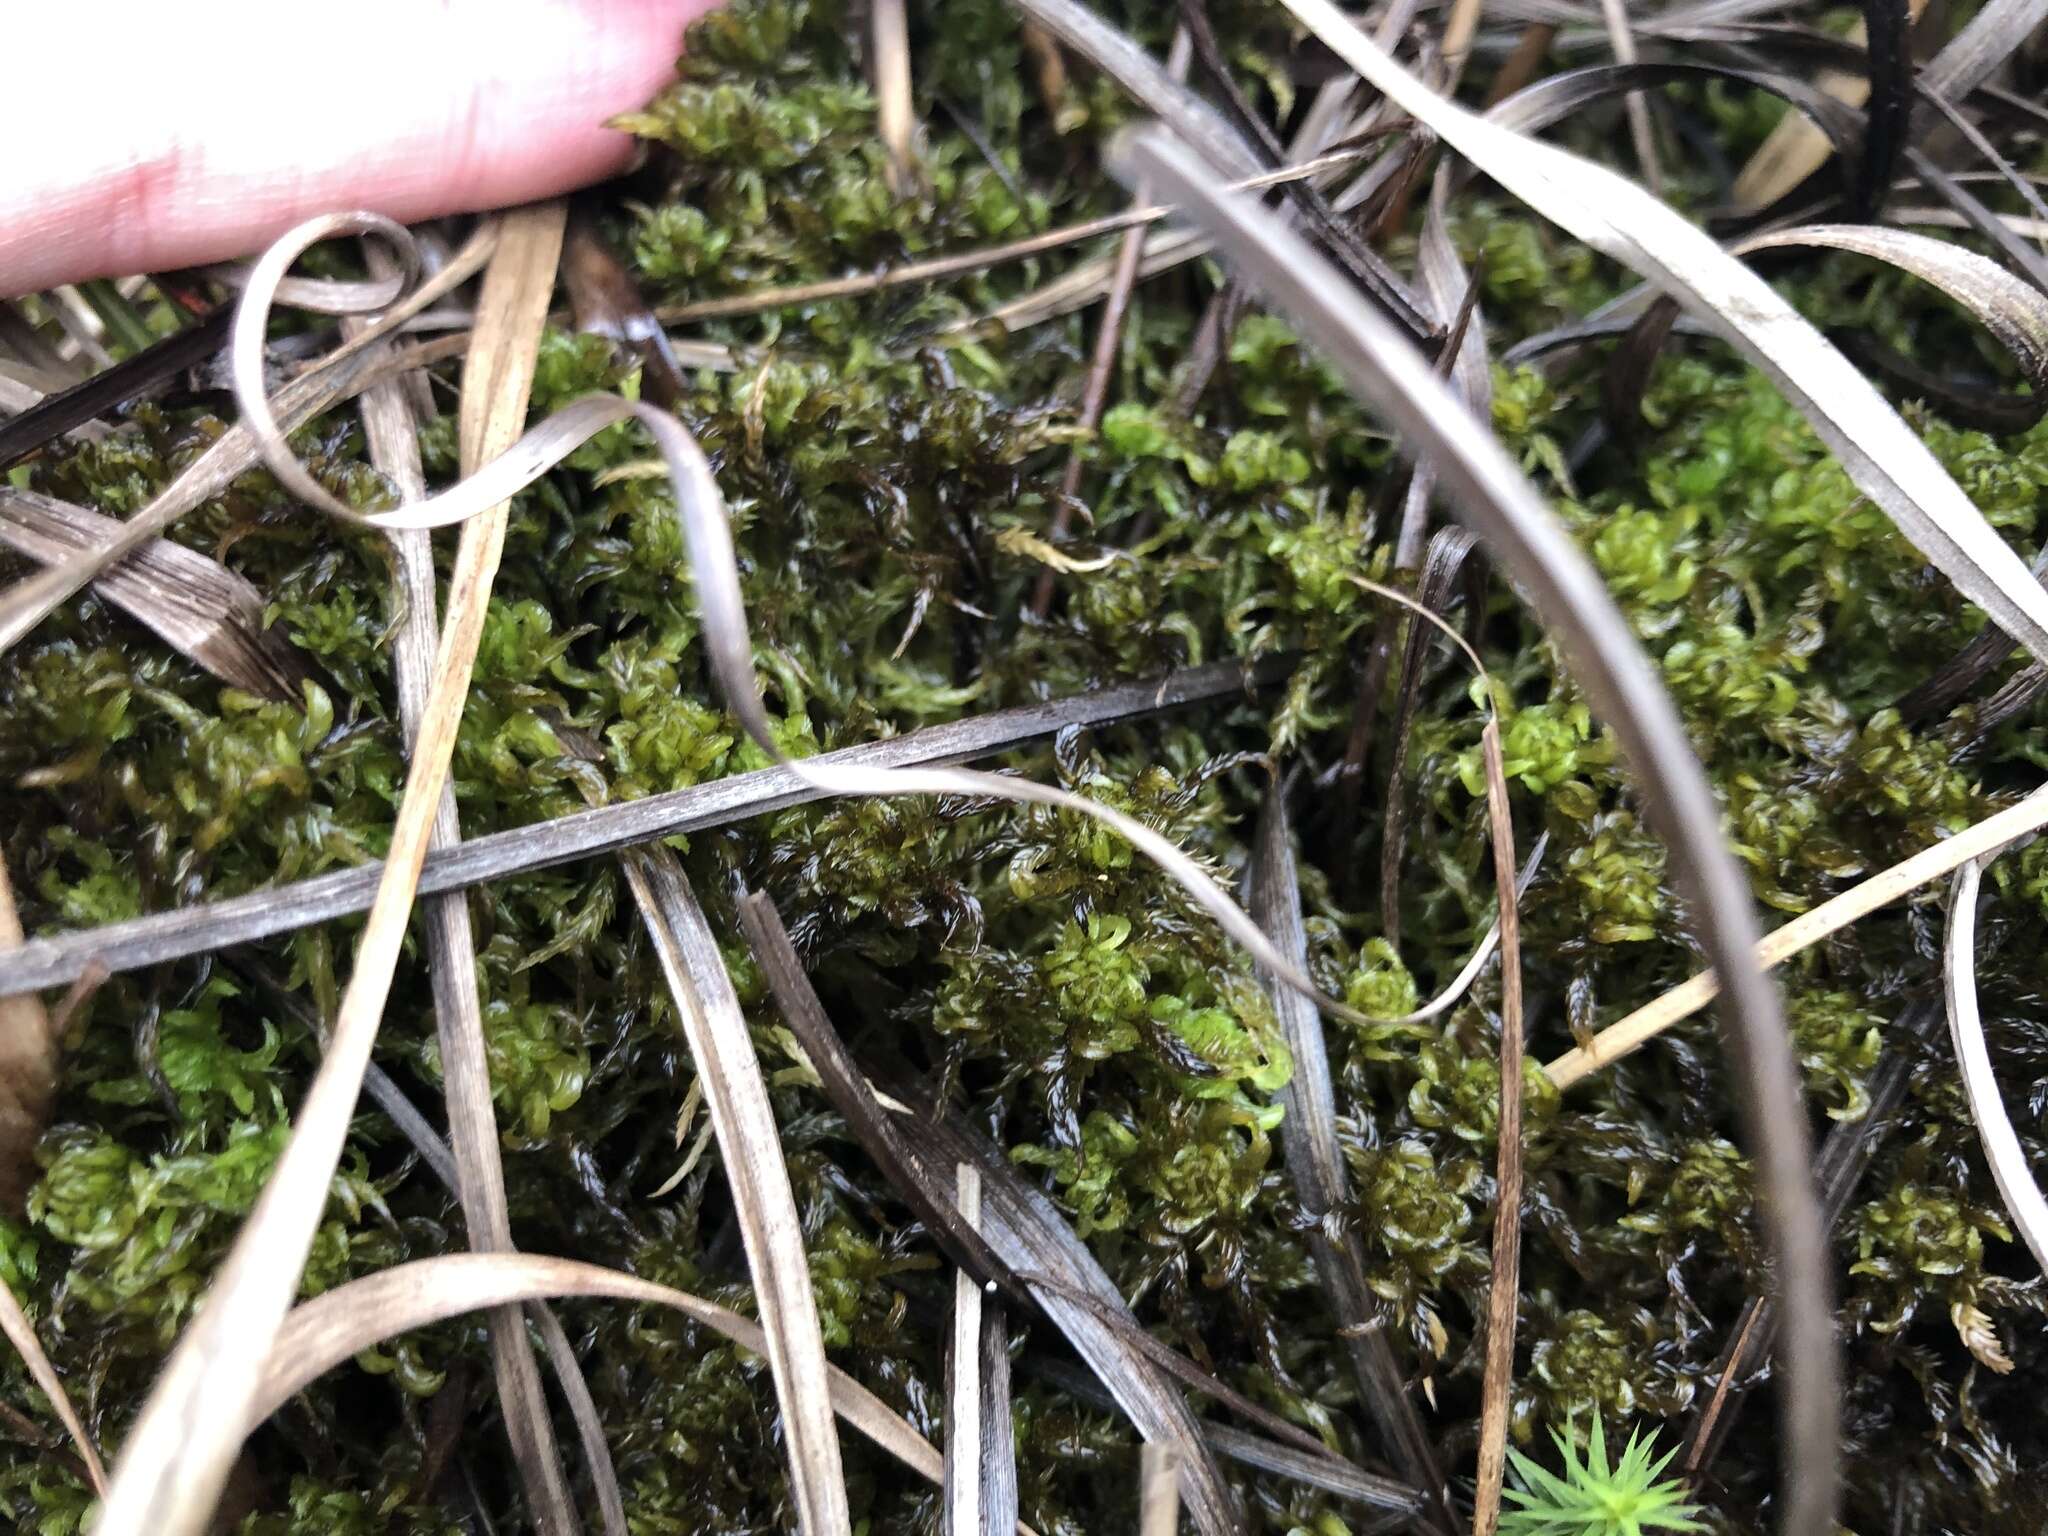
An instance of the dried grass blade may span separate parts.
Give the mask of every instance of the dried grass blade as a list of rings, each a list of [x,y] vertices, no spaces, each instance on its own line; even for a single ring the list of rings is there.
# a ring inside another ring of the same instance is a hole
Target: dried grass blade
[[[886,1110],[827,1015],[774,904],[764,892],[752,892],[739,903],[739,922],[782,1016],[817,1073],[826,1094],[864,1150],[958,1269],[979,1285],[998,1285],[1023,1302],[1029,1294],[1016,1285],[1009,1268],[981,1235],[979,1219],[966,1221],[943,1183],[934,1181],[918,1152],[898,1126],[899,1118]]]
[[[1983,865],[1996,851],[1962,863],[1952,884],[1943,965],[1947,1017],[1959,1071],[1990,1170],[2009,1215],[2041,1270],[2048,1274],[2048,1202],[2030,1167],[2006,1109],[1992,1065],[1979,1011],[1975,976],[1976,914]]]
[[[252,1410],[252,1428],[325,1373],[381,1340],[446,1319],[493,1307],[546,1298],[597,1298],[670,1308],[750,1351],[767,1356],[768,1338],[756,1322],[698,1297],[610,1269],[560,1258],[523,1254],[454,1254],[402,1264],[338,1287],[296,1307],[287,1318]],[[904,1419],[846,1373],[827,1366],[829,1410],[929,1483],[941,1483],[944,1457]],[[1034,1536],[1028,1526],[1018,1525],[1019,1536]]]
[[[1755,921],[1745,880],[1719,842],[1717,805],[1676,712],[1599,578],[1485,428],[1472,419],[1418,351],[1345,292],[1340,277],[1295,237],[1238,199],[1219,193],[1198,159],[1155,128],[1126,134],[1115,157],[1122,176],[1150,175],[1218,238],[1234,260],[1323,351],[1361,397],[1376,401],[1420,451],[1435,454],[1443,481],[1560,643],[1582,688],[1621,741],[1631,773],[1668,848],[1706,950],[1725,966],[1738,993],[1723,1014],[1724,1039],[1744,1084],[1740,1104],[1765,1193],[1770,1244],[1786,1313],[1787,1530],[1824,1529],[1833,1517],[1838,1457],[1838,1367],[1825,1245],[1813,1199],[1800,1081],[1776,996],[1754,962]],[[1320,0],[1287,0],[1298,12],[1309,11],[1325,39],[1411,112],[1457,129],[1444,138],[1467,152],[1475,140],[1490,160],[1493,140],[1464,131],[1475,120],[1427,93]]]
[[[474,940],[466,898],[452,894],[423,901],[430,979],[459,1199],[470,1245],[476,1251],[506,1251],[513,1247],[485,1045]],[[514,1460],[534,1520],[543,1532],[573,1532],[577,1523],[526,1323],[519,1308],[496,1309],[488,1318],[495,1383]],[[392,603],[399,619],[392,649],[403,734],[408,753],[416,747],[429,704],[439,627],[432,548],[424,531],[399,529],[392,536]],[[396,486],[402,504],[427,497],[413,412],[401,383],[393,378],[366,390],[361,408],[372,463]],[[465,473],[504,448],[523,422],[526,401],[508,396],[495,414],[466,410],[460,452]],[[496,264],[486,278],[473,343],[475,357],[490,358],[502,345],[494,331],[523,323],[520,309],[506,305]],[[452,785],[443,782],[429,850],[461,841]],[[606,1515],[623,1501],[601,1434],[591,1470]],[[366,242],[365,260],[373,273],[400,277],[399,263],[376,242]],[[564,1386],[573,1404],[590,1400],[572,1351],[556,1356],[576,1385]],[[607,1520],[609,1536],[625,1536],[624,1522]]]
[[[539,1333],[582,1441],[607,1532],[626,1531],[623,1501],[604,1435],[603,1421],[567,1334],[544,1301],[526,1302],[527,1317]],[[451,1194],[458,1194],[458,1173],[455,1158],[447,1144],[394,1081],[374,1062],[365,1073],[365,1091],[396,1127],[436,1180]],[[325,1019],[266,966],[244,952],[224,955],[224,963],[262,990],[273,1005],[294,1017],[325,1046],[330,1034]],[[437,1480],[426,1478],[426,1487]]]
[[[1430,1435],[1405,1387],[1404,1375],[1371,1297],[1363,1243],[1342,1217],[1351,1192],[1336,1128],[1335,1097],[1321,1022],[1309,1002],[1284,986],[1268,985],[1268,993],[1295,1067],[1280,1095],[1282,1150],[1299,1203],[1314,1223],[1308,1233],[1309,1246],[1359,1381],[1360,1401],[1374,1422],[1390,1462],[1421,1494],[1423,1519],[1429,1528],[1449,1535],[1459,1530]],[[1250,875],[1249,909],[1282,951],[1306,964],[1307,946],[1292,839],[1282,789],[1277,786],[1266,796]]]
[[[1885,906],[2013,840],[2048,827],[2048,787],[2018,803],[1886,869],[1772,930],[1756,946],[1755,963],[1768,969]],[[1552,1060],[1543,1070],[1554,1086],[1563,1091],[1630,1053],[1711,1002],[1721,990],[1714,970],[1697,974],[1595,1035],[1592,1041]]]
[[[1870,383],[1760,277],[1722,250],[1709,236],[1635,184],[1597,165],[1474,115],[1435,95],[1366,38],[1329,0],[1285,0],[1290,10],[1353,67],[1505,188],[1588,245],[1642,273],[1691,308],[1748,357],[1796,404],[1858,485],[1961,591],[2037,655],[2048,656],[2048,594]]]
[[[1414,1525],[1424,1511],[1424,1499],[1412,1486],[1362,1471],[1349,1462],[1325,1454],[1311,1455],[1293,1447],[1234,1427],[1211,1422],[1203,1425],[1204,1440],[1219,1454],[1242,1465],[1268,1472],[1341,1497],[1372,1511],[1379,1518],[1364,1523],[1363,1533]]]
[[[1482,736],[1490,832],[1497,889],[1502,970],[1496,1206],[1488,1300],[1474,1522],[1475,1536],[1493,1536],[1499,1520],[1510,1412],[1519,1288],[1520,1233],[1523,1172],[1522,1126],[1523,1006],[1512,824],[1497,718],[1490,718]]]
[[[1179,1503],[1178,1456],[1171,1447],[1147,1441],[1141,1448],[1140,1465],[1140,1503],[1139,1536],[1175,1536],[1179,1523]]]
[[[1261,169],[1251,148],[1215,109],[1169,75],[1159,62],[1122,32],[1077,0],[1013,0],[1016,8],[1112,78],[1149,112],[1169,123],[1206,158],[1214,170],[1230,178],[1248,177]]]
[[[1791,247],[1818,247],[1847,251],[1888,263],[1941,290],[1978,320],[2012,355],[2036,394],[2048,393],[2048,295],[1985,257],[1962,246],[1903,230],[1866,225],[1804,225],[1745,237],[1732,251],[1743,256],[1758,250]]]
[[[1919,75],[1920,89],[1959,102],[1984,83],[2048,18],[2048,0],[1987,0]]]
[[[1098,328],[1076,424],[1092,435],[1103,418],[1122,340],[1125,317],[1136,283],[1147,240],[1142,226],[1133,226],[1122,235]],[[1068,526],[1087,464],[1079,445],[1070,451],[1048,537],[1056,542]],[[1190,30],[1184,25],[1176,31],[1166,67],[1170,78],[1184,81],[1193,51]],[[1031,613],[1041,620],[1049,611],[1056,588],[1054,567],[1048,565],[1036,584],[1031,601]],[[1142,185],[1131,192],[1134,205],[1146,206],[1151,200]]]
[[[295,1121],[293,1133],[198,1315],[179,1342],[123,1448],[98,1528],[99,1536],[193,1536],[208,1520],[244,1431],[248,1405],[258,1389],[265,1357],[286,1314],[321,1215],[402,945],[416,885],[448,768],[504,532],[503,508],[467,527],[456,560],[429,708],[409,772],[382,875],[328,1052]],[[496,333],[501,344],[472,351],[472,365],[502,399],[524,398],[559,254],[562,206],[549,203],[508,214],[495,260],[509,263],[503,303],[520,321],[480,329],[479,342]],[[238,312],[237,333],[252,310]],[[260,442],[262,422],[251,423]]]
[[[574,1347],[559,1319],[545,1302],[537,1299],[526,1302],[524,1315],[538,1333],[577,1429],[584,1460],[590,1471],[604,1530],[611,1536],[629,1536],[630,1529],[623,1496],[606,1438],[605,1421],[590,1389]]]
[[[1312,1452],[1219,1422],[1203,1421],[1200,1425],[1204,1440],[1217,1455],[1242,1465],[1274,1473],[1309,1487],[1332,1493],[1373,1511],[1378,1518],[1365,1524],[1367,1532],[1412,1524],[1423,1508],[1423,1496],[1409,1485],[1367,1472],[1323,1449]],[[1027,1369],[1036,1377],[1059,1386],[1071,1397],[1108,1411],[1117,1411],[1117,1401],[1092,1373],[1062,1359],[1026,1355]]]
[[[904,0],[871,0],[871,63],[877,107],[877,132],[888,154],[890,190],[899,196],[907,195],[916,185],[915,141],[917,125],[912,94],[911,57]]]
[[[687,303],[659,306],[651,312],[660,323],[670,325],[746,315],[837,298],[852,297],[974,272],[1165,220],[1170,210],[1155,206],[1139,207],[1001,244],[851,276],[765,289]],[[1244,189],[1268,187],[1305,177],[1316,176],[1356,161],[1361,152],[1349,149],[1241,179],[1232,185]],[[1146,276],[1162,268],[1156,263],[1164,247],[1147,242]],[[1084,270],[1098,286],[1109,271],[1109,263],[1094,263]],[[1178,237],[1176,247],[1187,244],[1186,237]]]
[[[265,627],[265,601],[253,584],[206,555],[165,540],[154,540],[96,578],[94,585],[108,601],[131,615],[183,655],[227,685],[280,702],[299,703],[301,683],[313,675],[308,661],[279,628]],[[100,549],[122,536],[123,524],[84,508],[33,492],[0,485],[0,543],[43,563],[56,564],[80,552]]]
[[[1661,198],[1663,194],[1663,180],[1648,99],[1637,90],[1624,96],[1625,109],[1637,163],[1650,190]],[[1637,62],[1638,53],[1623,0],[1601,0],[1602,16],[1616,63],[1626,66]]]
[[[268,937],[309,924],[368,910],[381,878],[382,864],[372,863],[205,904],[33,941],[12,952],[0,948],[0,997],[68,984],[94,964],[121,972]],[[428,856],[418,890],[433,896],[609,852],[641,842],[721,826],[821,799],[824,792],[786,767],[775,766],[477,838]],[[1250,663],[1222,662],[929,727],[823,754],[814,763],[889,768],[958,762],[1001,753],[1051,737],[1067,726],[1102,725],[1275,686],[1289,674],[1295,660],[1282,654]]]
[[[180,373],[212,356],[224,343],[231,315],[224,309],[72,387],[49,397],[0,426],[0,468],[127,402],[160,390]]]
[[[947,1361],[947,1402],[943,1536],[979,1536],[985,1529],[1007,1530],[1015,1521],[1015,1474],[1007,1374],[1007,1333],[995,1304],[980,1282],[962,1268],[955,1271],[953,1324]],[[956,1211],[959,1223],[970,1230],[979,1230],[981,1185],[978,1169],[964,1161],[956,1167]],[[1000,1395],[992,1401],[987,1370],[999,1359],[1003,1376]],[[1001,1507],[1007,1485],[1008,1509]]]
[[[247,418],[230,429],[166,489],[124,524],[119,541],[44,572],[0,594],[0,653],[8,649],[57,605],[66,600],[103,570],[148,544],[180,517],[222,491],[238,476],[257,465],[263,457],[258,435]],[[276,424],[290,430],[351,395],[378,371],[378,359],[367,349],[432,302],[475,274],[496,248],[497,224],[485,224],[443,269],[349,343],[328,356],[280,392],[269,408]]]
[[[747,1023],[716,943],[679,863],[668,849],[658,846],[624,853],[621,861],[669,984],[700,1077],[741,1227],[780,1406],[799,1530],[807,1536],[847,1536],[851,1529],[838,1441],[829,1406],[825,1355],[800,1225],[779,1136]]]
[[[1165,1372],[1124,1333],[1105,1323],[1097,1308],[1119,1314],[1133,1332],[1143,1334],[1108,1276],[1042,1193],[1023,1180],[1000,1152],[949,1114],[918,1083],[890,1082],[891,1094],[912,1106],[913,1113],[898,1118],[926,1168],[939,1170],[967,1160],[980,1169],[984,1188],[984,1236],[1012,1270],[1061,1277],[1061,1291],[1042,1289],[1036,1299],[1047,1317],[1059,1328],[1148,1442],[1169,1443],[1180,1450],[1182,1491],[1198,1529],[1208,1536],[1227,1536],[1242,1529],[1243,1515],[1193,1416]],[[1078,1303],[1062,1290],[1089,1296],[1093,1305]]]
[[[1399,900],[1402,861],[1406,846],[1407,800],[1403,793],[1406,760],[1419,698],[1423,662],[1431,637],[1429,625],[1418,620],[1409,625],[1397,693],[1394,731],[1382,829],[1380,883],[1382,933],[1398,949],[1401,935]],[[1439,615],[1447,610],[1476,544],[1473,534],[1460,527],[1448,527],[1432,535],[1424,557],[1415,600],[1422,610]],[[1425,472],[1418,466],[1418,479]]]
[[[0,1332],[17,1351],[36,1386],[43,1392],[84,1462],[95,1494],[103,1500],[107,1493],[107,1477],[99,1452],[73,1405],[60,1378],[42,1347],[33,1325],[10,1287],[0,1282]]]
[[[48,1124],[56,1094],[61,1036],[39,998],[31,994],[0,997],[0,1210],[12,1216],[20,1213],[37,1174],[33,1153],[37,1141]],[[0,959],[23,944],[23,933],[4,861],[0,859]]]

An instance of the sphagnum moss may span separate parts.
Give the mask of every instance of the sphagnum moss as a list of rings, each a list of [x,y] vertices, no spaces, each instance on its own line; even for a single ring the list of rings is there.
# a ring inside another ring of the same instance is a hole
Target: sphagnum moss
[[[1091,335],[1085,315],[998,337],[943,329],[1063,271],[1076,251],[950,282],[709,325],[742,366],[693,375],[681,410],[717,461],[784,746],[801,753],[1189,660],[1299,648],[1294,685],[1268,698],[1066,739],[1017,765],[1129,810],[1227,870],[1242,860],[1270,752],[1330,763],[1348,725],[1352,655],[1380,616],[1349,576],[1385,577],[1393,530],[1373,514],[1394,457],[1386,437],[1284,324],[1250,314],[1192,415],[1172,398],[1212,277],[1193,271],[1141,287],[1088,469],[1073,554],[1121,553],[1100,573],[1064,575],[1049,619],[1019,623],[1040,566],[1005,530],[1046,528]],[[1301,1239],[1271,1098],[1290,1066],[1255,978],[1164,879],[1092,826],[1041,810],[907,801],[825,804],[690,838],[686,858],[725,932],[736,879],[772,892],[854,1043],[927,1065],[1059,1200],[1151,1328],[1347,1453],[1376,1456]],[[1566,471],[1564,451],[1600,413],[1600,359],[1496,375],[1495,428],[1555,494],[1681,704],[1761,903],[1794,912],[2009,799],[2044,760],[2038,711],[1958,754],[1939,725],[1908,726],[1889,706],[1947,658],[1976,619],[1853,489],[1789,406],[1712,344],[1677,344],[1651,374],[1640,430]],[[0,659],[0,837],[31,929],[104,922],[377,855],[401,777],[377,542],[303,517],[257,472],[179,527],[254,581],[321,676],[298,709],[235,697],[89,597]],[[1001,0],[935,2],[912,31],[928,143],[917,195],[882,196],[874,107],[842,5],[750,0],[697,25],[678,86],[628,123],[667,155],[598,213],[652,297],[694,300],[961,249],[1120,208],[1096,151],[1132,109],[1105,80],[1077,77],[1056,130]],[[209,961],[113,979],[71,1023],[62,1102],[26,1218],[0,1223],[0,1276],[28,1298],[98,1434],[113,1444],[262,1181],[318,1048],[307,1032]],[[1739,1305],[1763,1284],[1749,1184],[1712,1038],[1697,1021],[1562,1101],[1531,1088],[1517,1441],[1586,1413],[1675,1422],[1697,1406]],[[603,474],[646,453],[626,430],[600,437],[517,502],[454,768],[466,829],[491,831],[759,765],[712,692],[663,482]],[[749,1305],[716,1155],[669,1193],[676,1109],[695,1070],[610,864],[598,860],[474,896],[489,1045],[518,1239]],[[1947,1065],[1927,1058],[1838,1235],[1851,1363],[1849,1523],[1884,1530],[1896,1504],[1938,1529],[2020,1529],[2041,1444],[2042,1328]],[[1474,1435],[1497,1076],[1491,982],[1428,1025],[1328,1029],[1341,1121],[1376,1298],[1452,1463]],[[1659,849],[1557,656],[1495,579],[1469,625],[1498,679],[1516,814],[1552,843],[1525,906],[1525,979],[1538,1056],[1641,1002],[1694,967]],[[930,1245],[834,1117],[735,944],[730,953],[770,1076],[833,1356],[931,1436],[940,1433],[944,1276]],[[764,1364],[670,1315],[569,1307],[640,1536],[763,1528],[787,1517]],[[1323,985],[1373,1013],[1403,1013],[1459,966],[1492,913],[1474,707],[1461,670],[1429,664],[1409,750],[1401,951],[1352,897],[1379,837],[1332,849],[1304,811],[1311,964]],[[461,1529],[422,1481],[424,1424],[482,1380],[482,1330],[464,1323],[394,1341],[301,1397],[251,1444],[249,1534]],[[1927,986],[1934,919],[1913,905],[1869,919],[1783,976],[1815,1111],[1853,1119],[1893,1017]],[[363,1115],[306,1277],[309,1290],[460,1242],[456,1211],[377,1114]],[[1015,1405],[1024,1518],[1062,1536],[1128,1520],[1134,1460],[1129,1429],[1025,1369]],[[1473,196],[1456,223],[1501,343],[1583,313],[1621,286],[1611,268],[1508,205]],[[2048,853],[2006,859],[1987,902],[1979,984],[2016,1104],[2039,1104],[2048,1042],[2026,960],[2041,945]],[[140,407],[107,439],[40,461],[35,486],[122,515],[163,484],[221,429],[202,409]],[[1927,292],[1833,255],[1790,269],[1788,292],[1820,321],[1867,325],[1902,351],[1978,344]],[[2048,427],[1999,441],[1916,415],[1926,441],[2008,538],[2031,548],[2048,462]],[[36,1536],[77,1531],[87,1495],[60,1461],[6,1441],[0,1500]],[[849,1438],[854,1513],[879,1532],[928,1529],[934,1495]],[[1715,1463],[1703,1518],[1741,1529],[1771,1477],[1771,1433],[1759,1412]],[[594,338],[549,336],[533,408],[638,381]],[[438,1085],[417,960],[385,1024],[380,1061],[426,1103]],[[318,474],[365,506],[386,494],[345,412],[297,438]],[[271,946],[293,986],[330,1008],[355,930],[343,922]],[[1246,1475],[1254,1528],[1341,1533],[1344,1506],[1281,1480]],[[1217,8],[1231,59],[1271,89],[1286,33],[1259,7]],[[1770,113],[1714,86],[1684,97],[1739,156],[1767,131]],[[513,1485],[481,1433],[464,1451],[494,1516]],[[1166,10],[1109,7],[1163,49]],[[447,423],[422,433],[430,472],[453,472]],[[1986,1328],[2014,1365],[1979,1364]],[[11,1359],[0,1390],[33,1401]]]

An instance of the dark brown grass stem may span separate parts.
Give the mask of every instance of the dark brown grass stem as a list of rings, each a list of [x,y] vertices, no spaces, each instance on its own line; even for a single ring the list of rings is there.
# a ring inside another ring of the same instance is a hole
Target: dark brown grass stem
[[[1525,27],[1512,50],[1503,61],[1494,78],[1483,101],[1484,108],[1490,109],[1525,86],[1541,67],[1556,37],[1558,29],[1555,24],[1538,22]]]
[[[167,338],[58,394],[0,425],[0,469],[126,402],[147,397],[167,387],[178,374],[214,355],[223,346],[232,314],[231,306],[224,306],[206,319]]]

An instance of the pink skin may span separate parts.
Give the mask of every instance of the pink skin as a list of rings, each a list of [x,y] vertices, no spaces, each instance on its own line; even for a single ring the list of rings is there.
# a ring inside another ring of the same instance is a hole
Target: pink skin
[[[164,7],[158,0],[37,0],[13,8],[4,28],[10,67],[0,115],[0,297],[87,278],[162,270],[247,255],[315,213],[365,207],[406,222],[534,200],[598,180],[628,164],[633,141],[603,123],[643,104],[671,80],[684,26],[714,0],[218,0],[199,8]]]

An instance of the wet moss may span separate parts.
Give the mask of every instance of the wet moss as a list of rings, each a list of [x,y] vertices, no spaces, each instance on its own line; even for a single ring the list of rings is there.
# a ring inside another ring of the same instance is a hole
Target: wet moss
[[[742,366],[691,375],[680,413],[713,455],[732,513],[770,708],[788,750],[811,752],[1188,661],[1296,650],[1305,658],[1275,694],[1073,737],[1010,762],[1135,814],[1232,876],[1276,760],[1326,770],[1343,754],[1358,655],[1381,613],[1350,577],[1389,574],[1388,436],[1281,321],[1248,315],[1193,410],[1176,409],[1177,373],[1216,275],[1196,268],[1140,289],[1099,433],[1074,428],[1093,320],[1073,316],[1013,334],[955,328],[1087,255],[1069,251],[949,283],[705,324]],[[1149,1326],[1285,1414],[1368,1461],[1377,1453],[1304,1246],[1273,1095],[1292,1067],[1245,961],[1120,839],[1046,810],[949,800],[824,804],[689,837],[685,855],[723,933],[737,880],[775,896],[853,1043],[931,1073],[1067,1211]],[[1712,343],[1676,341],[1649,378],[1641,428],[1567,470],[1564,449],[1599,417],[1602,356],[1497,376],[1494,421],[1600,568],[1681,706],[1760,904],[1792,913],[2005,803],[2039,776],[2044,717],[2025,712],[1969,751],[1892,707],[1982,623],[1859,495],[1786,402]],[[258,472],[179,527],[254,581],[323,675],[298,708],[236,697],[88,595],[0,659],[0,842],[31,929],[85,926],[360,862],[382,849],[400,779],[385,560],[372,539],[305,518]],[[1130,109],[1101,79],[1076,77],[1062,122],[1036,94],[1008,5],[973,0],[913,10],[927,153],[917,195],[884,199],[857,30],[838,4],[751,0],[697,25],[680,85],[629,123],[662,152],[599,213],[651,294],[682,303],[973,246],[1120,208],[1097,151]],[[72,1021],[62,1103],[27,1219],[0,1227],[0,1273],[26,1297],[100,1436],[113,1444],[270,1165],[318,1049],[303,1025],[208,962],[117,977]],[[1751,1184],[1711,1026],[1698,1020],[1560,1100],[1531,1077],[1518,1439],[1586,1412],[1671,1421],[1688,1412],[1761,1268]],[[597,860],[473,894],[488,1039],[518,1239],[752,1307],[715,1151],[670,1193],[676,1111],[695,1070],[613,865]],[[472,834],[715,778],[762,762],[712,691],[666,484],[616,471],[648,448],[619,429],[519,497],[455,761],[458,804]],[[1893,1505],[1969,1530],[2024,1516],[2047,1334],[1945,1061],[1929,1055],[1837,1237],[1851,1373],[1851,1528],[1884,1530]],[[1453,1459],[1472,1442],[1493,1193],[1498,983],[1426,1026],[1327,1027],[1353,1206],[1389,1331]],[[1633,1009],[1696,967],[1681,908],[1605,731],[1497,576],[1464,622],[1497,678],[1519,841],[1552,838],[1523,919],[1532,1057]],[[1406,1013],[1452,975],[1489,924],[1493,898],[1470,674],[1431,652],[1409,749],[1399,949],[1375,895],[1380,817],[1348,843],[1320,795],[1299,800],[1314,972],[1365,1012]],[[567,1307],[642,1535],[762,1528],[788,1519],[765,1365],[678,1318],[597,1304]],[[941,1429],[944,1274],[925,1235],[857,1149],[741,966],[791,1165],[833,1358],[932,1435]],[[251,1534],[450,1525],[421,1475],[422,1414],[465,1377],[474,1396],[465,1450],[494,1516],[512,1514],[480,1326],[462,1322],[383,1347],[309,1391],[255,1440]],[[1784,979],[1815,1116],[1856,1122],[1902,1006],[1931,992],[1939,914],[1925,896],[1885,911],[1788,966]],[[460,1242],[460,1217],[378,1113],[358,1118],[306,1281],[310,1290]],[[1016,1412],[1025,1519],[1060,1534],[1128,1520],[1134,1442],[1124,1425],[1023,1370]],[[1620,291],[1617,270],[1503,203],[1474,194],[1457,221],[1498,341],[1542,330]],[[1984,1007],[2025,1141],[2040,1154],[2048,1038],[2027,960],[2043,939],[2046,853],[2005,860],[1985,901]],[[150,409],[34,470],[37,486],[122,516],[179,472],[222,428],[200,408]],[[1968,335],[1944,300],[1832,256],[1788,268],[1787,291],[1811,313],[1922,354]],[[2010,539],[2031,551],[2048,463],[2048,429],[1998,440],[1913,412],[1924,439]],[[69,1536],[85,1496],[60,1462],[6,1441],[0,1495],[25,1530]],[[1044,569],[1015,531],[1044,535],[1072,451],[1089,509],[1067,546],[1112,564],[1064,577],[1047,619],[1018,619]],[[422,1104],[439,1088],[423,965],[404,964],[377,1055]],[[1718,1520],[1753,1525],[1775,1470],[1769,1415],[1752,1409],[1702,1492]],[[877,1532],[930,1529],[932,1493],[849,1438],[855,1513]],[[549,336],[534,409],[638,379],[592,338]],[[330,1009],[355,932],[345,921],[265,947],[296,991]],[[364,505],[386,493],[344,413],[298,438],[319,474]],[[1344,1530],[1340,1505],[1245,1473],[1258,1530]],[[1218,7],[1230,54],[1247,70],[1286,43],[1271,14]],[[1712,88],[1696,102],[1739,154],[1771,114]],[[454,472],[447,423],[422,433],[431,472]],[[1168,11],[1108,8],[1162,46]],[[0,1390],[35,1401],[11,1360]],[[1982,1365],[1987,1330],[2014,1370]],[[1059,1347],[1031,1323],[1020,1354]]]

